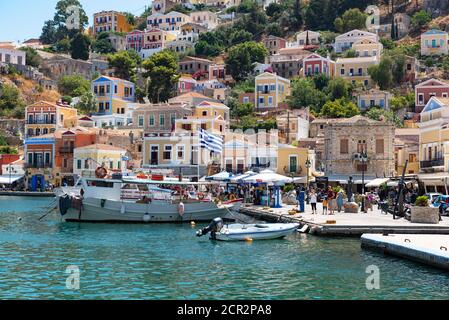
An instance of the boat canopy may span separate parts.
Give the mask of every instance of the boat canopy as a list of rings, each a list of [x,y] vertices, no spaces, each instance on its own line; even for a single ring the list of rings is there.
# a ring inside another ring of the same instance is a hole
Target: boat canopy
[[[12,184],[21,179],[25,176],[23,175],[10,175],[12,176],[6,175],[0,175],[0,184],[4,184],[9,185],[7,184]]]
[[[161,185],[165,185],[186,186],[190,186],[195,185],[193,186],[201,185],[205,185],[212,184],[212,182],[197,182],[177,181],[165,181],[167,180],[160,181],[145,179],[143,179],[124,177],[122,181],[119,181],[123,183],[140,184],[146,184]]]

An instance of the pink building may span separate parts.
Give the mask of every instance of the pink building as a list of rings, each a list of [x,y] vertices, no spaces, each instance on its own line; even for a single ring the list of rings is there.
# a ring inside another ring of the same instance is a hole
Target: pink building
[[[144,39],[145,35],[144,31],[136,30],[127,34],[126,39],[126,50],[133,49],[136,51],[140,51],[143,48],[144,44]]]
[[[197,85],[197,81],[190,76],[181,76],[178,82],[177,87],[177,91],[178,95],[183,94],[189,92],[191,92],[195,90]]]
[[[317,54],[311,54],[303,59],[303,76],[313,76],[319,74],[324,74],[328,76],[334,76],[335,63],[331,60],[323,57]]]
[[[420,113],[428,102],[432,96],[447,98],[449,97],[449,84],[441,80],[435,79],[430,79],[415,86],[415,112]]]

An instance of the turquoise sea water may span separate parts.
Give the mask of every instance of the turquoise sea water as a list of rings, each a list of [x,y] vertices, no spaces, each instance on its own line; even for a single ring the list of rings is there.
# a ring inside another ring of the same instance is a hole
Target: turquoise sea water
[[[320,238],[308,235],[293,235],[284,240],[264,241],[249,243],[223,243],[195,237],[195,231],[202,226],[178,225],[140,225],[63,223],[55,213],[39,223],[38,219],[52,199],[0,197],[0,299],[413,299],[446,299],[449,295],[449,273],[396,258],[362,250],[358,239],[336,238]],[[365,284],[367,275],[365,271],[370,264],[380,268],[380,290],[367,290]],[[66,289],[66,267],[76,265],[80,271],[80,290],[74,291]]]

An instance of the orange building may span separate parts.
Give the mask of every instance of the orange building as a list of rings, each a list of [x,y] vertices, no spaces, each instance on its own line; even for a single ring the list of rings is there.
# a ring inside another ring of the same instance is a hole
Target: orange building
[[[102,11],[94,14],[94,20],[93,35],[95,36],[100,33],[105,32],[112,32],[127,33],[133,30],[133,25],[129,24],[126,15],[123,13],[115,11]]]

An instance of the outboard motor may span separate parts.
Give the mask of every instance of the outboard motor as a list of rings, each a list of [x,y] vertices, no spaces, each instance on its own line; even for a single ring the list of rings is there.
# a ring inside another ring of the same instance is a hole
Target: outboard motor
[[[207,235],[210,231],[213,239],[214,238],[214,234],[218,232],[223,228],[223,223],[224,225],[222,218],[215,218],[208,226],[198,231],[197,231],[196,235],[199,237],[206,235]]]

